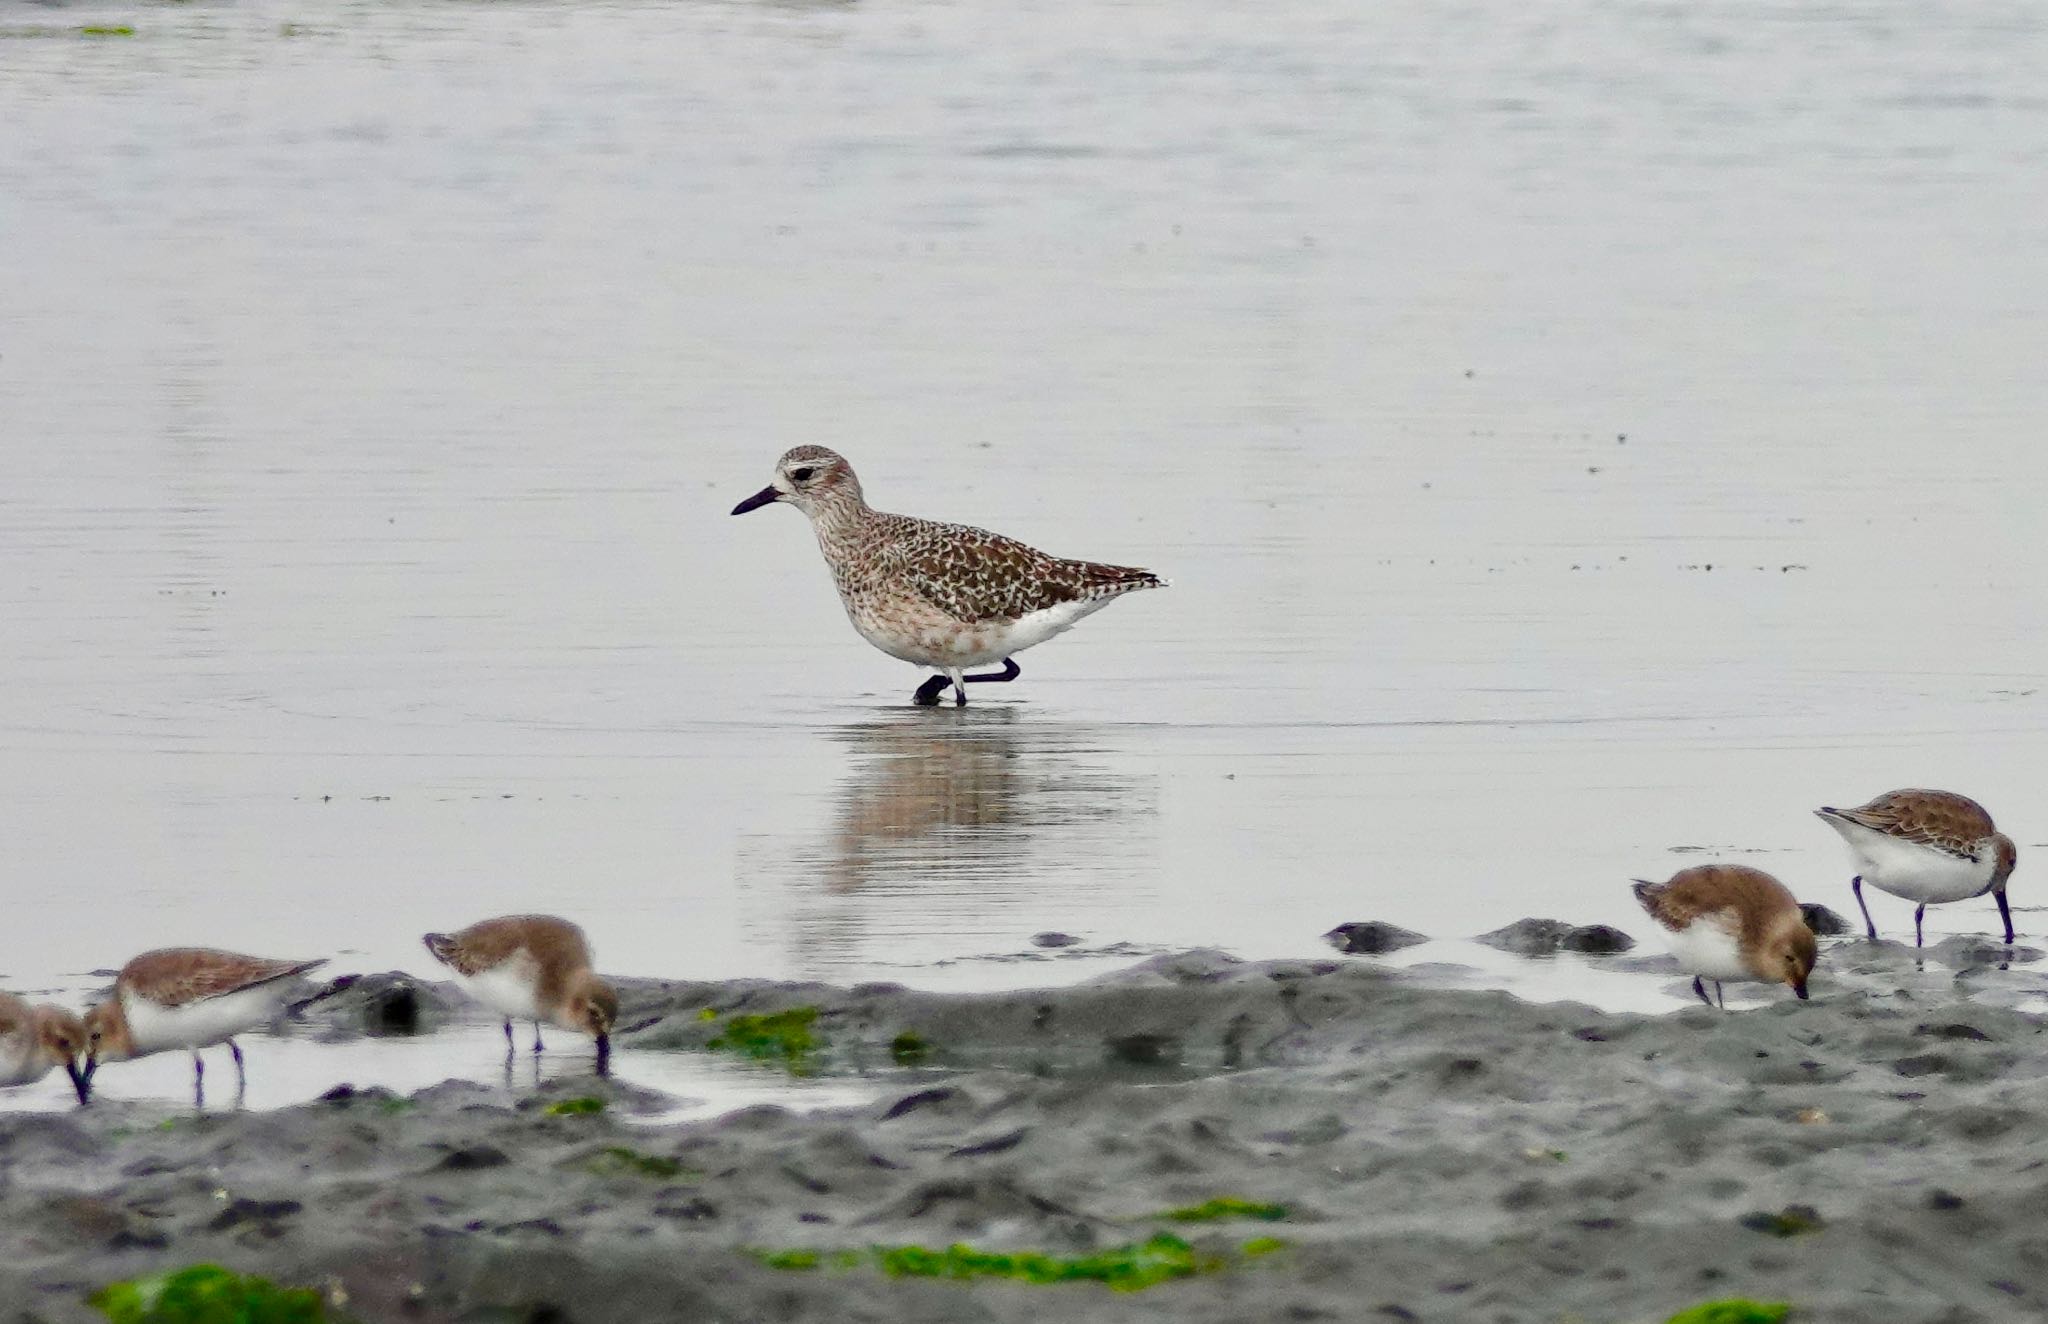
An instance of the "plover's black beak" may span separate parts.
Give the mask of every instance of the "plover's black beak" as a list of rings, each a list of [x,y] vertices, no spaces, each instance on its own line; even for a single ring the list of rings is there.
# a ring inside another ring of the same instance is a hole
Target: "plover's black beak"
[[[90,1071],[81,1071],[74,1062],[66,1062],[65,1066],[81,1106],[90,1102]]]
[[[730,514],[737,515],[747,513],[779,500],[782,494],[772,484],[736,505]]]

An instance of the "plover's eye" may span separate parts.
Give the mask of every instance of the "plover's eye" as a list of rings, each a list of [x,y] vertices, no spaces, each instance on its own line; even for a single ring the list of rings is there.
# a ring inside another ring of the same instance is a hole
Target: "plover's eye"
[[[811,467],[802,467],[791,471],[790,477],[794,481],[799,483],[809,481],[816,471]]]

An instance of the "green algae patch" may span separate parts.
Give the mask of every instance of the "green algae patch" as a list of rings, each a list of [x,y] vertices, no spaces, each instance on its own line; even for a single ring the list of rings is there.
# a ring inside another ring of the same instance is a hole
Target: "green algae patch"
[[[96,37],[133,37],[136,31],[132,25],[88,25],[79,27],[77,31],[81,36]]]
[[[779,1064],[795,1075],[811,1074],[814,1054],[823,1046],[823,1040],[812,1028],[819,1014],[817,1007],[805,1006],[767,1014],[738,1014],[725,1019],[717,1034],[705,1045],[710,1049],[730,1052],[764,1062]]]
[[[1100,1282],[1119,1292],[1139,1291],[1170,1280],[1214,1271],[1224,1266],[1219,1258],[1197,1253],[1188,1243],[1169,1234],[1161,1234],[1141,1243],[1111,1248],[1081,1257],[1060,1257],[1037,1252],[988,1252],[959,1242],[942,1250],[913,1246],[876,1248],[874,1253],[883,1272],[893,1277],[928,1277],[953,1279],[1000,1278],[1037,1284],[1089,1281]]]
[[[1288,1218],[1291,1210],[1282,1205],[1252,1201],[1236,1197],[1217,1197],[1202,1203],[1163,1211],[1155,1217],[1174,1222],[1210,1222],[1232,1220],[1281,1221]]]
[[[1731,1299],[1704,1303],[1685,1309],[1670,1317],[1666,1324],[1781,1324],[1790,1314],[1791,1304],[1781,1302],[1761,1302],[1743,1299]]]
[[[929,1058],[932,1050],[928,1041],[913,1031],[905,1030],[894,1037],[890,1044],[891,1057],[898,1066],[913,1066],[921,1064]]]
[[[683,1176],[686,1172],[685,1165],[676,1159],[657,1155],[645,1154],[625,1146],[610,1146],[601,1151],[588,1162],[589,1170],[599,1175],[624,1175],[669,1180]]]
[[[108,1284],[87,1298],[113,1324],[328,1324],[331,1318],[317,1289],[281,1286],[259,1276],[239,1274],[215,1264],[199,1264],[169,1273]]]
[[[818,1269],[824,1256],[816,1250],[801,1249],[778,1251],[759,1251],[754,1253],[763,1265],[770,1268],[788,1271],[806,1271]]]
[[[1259,1258],[1289,1248],[1291,1243],[1281,1238],[1269,1237],[1260,1237],[1245,1242],[1240,1249],[1240,1254],[1249,1259]]]
[[[548,1104],[543,1110],[547,1116],[578,1116],[599,1114],[605,1111],[608,1105],[605,1100],[593,1097],[578,1097],[564,1099]]]
[[[1741,1226],[1754,1231],[1763,1232],[1782,1238],[1789,1238],[1818,1232],[1824,1229],[1825,1223],[1819,1213],[1810,1205],[1787,1205],[1779,1212],[1758,1211],[1743,1215],[1738,1221]]]

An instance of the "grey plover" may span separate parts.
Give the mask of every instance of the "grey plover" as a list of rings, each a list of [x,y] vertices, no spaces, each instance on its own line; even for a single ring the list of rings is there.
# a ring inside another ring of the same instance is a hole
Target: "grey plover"
[[[181,1048],[192,1052],[195,1072],[195,1099],[204,1106],[204,1064],[199,1049],[225,1042],[229,1047],[237,1070],[238,1089],[247,1087],[243,1055],[233,1036],[268,1024],[282,1012],[292,993],[295,978],[326,963],[325,958],[306,961],[275,960],[204,948],[172,948],[149,951],[132,959],[118,973],[112,998],[90,1009],[85,1018],[87,1058],[84,1074],[88,1088],[101,1062],[121,1060]]]
[[[810,520],[853,627],[872,645],[891,656],[942,673],[928,678],[914,694],[918,705],[936,705],[950,683],[958,705],[966,704],[965,683],[1012,681],[1021,673],[1012,655],[1055,636],[1124,593],[1166,586],[1167,582],[1149,570],[1053,557],[1009,538],[977,528],[879,512],[869,507],[849,462],[829,449],[809,445],[791,449],[778,460],[772,484],[732,509],[737,516],[778,501],[796,505]],[[967,668],[1001,662],[1003,671],[966,675]]]
[[[86,1049],[86,1031],[80,1018],[69,1011],[48,1004],[33,1006],[15,995],[0,993],[0,1088],[35,1083],[59,1065],[65,1069],[82,1104],[90,1097],[79,1062]]]
[[[513,1020],[534,1022],[534,1053],[542,1052],[541,1022],[594,1036],[599,1075],[609,1069],[609,1036],[618,1014],[618,997],[613,987],[593,972],[591,952],[581,929],[568,921],[548,915],[513,915],[484,920],[452,934],[429,933],[422,939],[432,955],[450,969],[465,992],[503,1017],[508,1059],[514,1048]]]
[[[1722,982],[1751,981],[1788,984],[1800,1000],[1808,997],[1807,982],[1817,960],[1817,941],[1792,893],[1770,874],[1746,866],[1714,864],[1684,869],[1663,883],[1635,880],[1633,891],[1645,910],[1665,930],[1669,947],[1683,969],[1694,976],[1693,991],[1709,1006],[1722,999]],[[1715,999],[1708,999],[1702,980],[1715,982]]]
[[[1883,794],[1864,805],[1847,809],[1824,807],[1815,812],[1847,842],[1858,870],[1851,884],[1872,941],[1879,936],[1862,893],[1863,882],[1915,903],[1916,946],[1924,945],[1923,920],[1926,906],[1993,894],[2004,924],[2004,941],[2010,945],[2016,938],[2005,887],[2016,863],[2016,847],[2010,838],[1996,830],[1991,816],[1975,800],[1947,791],[1903,788]]]

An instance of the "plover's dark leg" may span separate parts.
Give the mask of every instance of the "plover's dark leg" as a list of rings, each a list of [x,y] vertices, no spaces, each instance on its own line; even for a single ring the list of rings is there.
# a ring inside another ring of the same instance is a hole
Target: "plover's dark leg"
[[[1916,948],[1924,947],[1924,938],[1922,929],[1925,907],[1924,903],[1916,907],[1915,921]]]
[[[1695,976],[1693,983],[1693,990],[1703,1003],[1709,1006],[1713,1005],[1711,1000],[1706,993],[1700,976]]]
[[[507,1044],[508,1059],[516,1052],[516,1048],[513,1025],[511,1019],[506,1019],[503,1025],[504,1033]]]
[[[1715,983],[1715,992],[1717,1004],[1719,1008],[1725,1011],[1725,998],[1721,981],[1717,980]]]
[[[543,1046],[540,1021],[534,1021],[534,1040],[532,1052],[538,1054],[543,1053]]]
[[[196,1048],[193,1053],[195,1076],[195,1108],[203,1109],[204,1105],[203,1076],[204,1072],[204,1062]]]
[[[237,1081],[238,1091],[246,1090],[246,1076],[244,1059],[242,1051],[234,1040],[231,1038],[226,1041],[230,1049],[237,1071]]]
[[[1994,894],[2005,928],[2004,942],[2008,945],[2014,944],[2015,936],[2011,913],[2005,892],[2001,889]]]
[[[1852,888],[1867,925],[1869,939],[1875,942],[1878,938],[1877,930],[1863,897],[1860,876],[1852,878]]]
[[[1016,680],[1021,673],[1021,669],[1012,658],[1005,658],[1003,662],[1004,668],[1003,672],[966,675],[962,678],[969,683],[1002,683]]]
[[[610,1043],[608,1035],[600,1034],[596,1037],[596,1074],[601,1077],[609,1076],[610,1050]]]
[[[914,695],[914,702],[920,706],[937,706],[944,691],[952,682],[948,676],[941,674],[929,677],[920,685]]]

